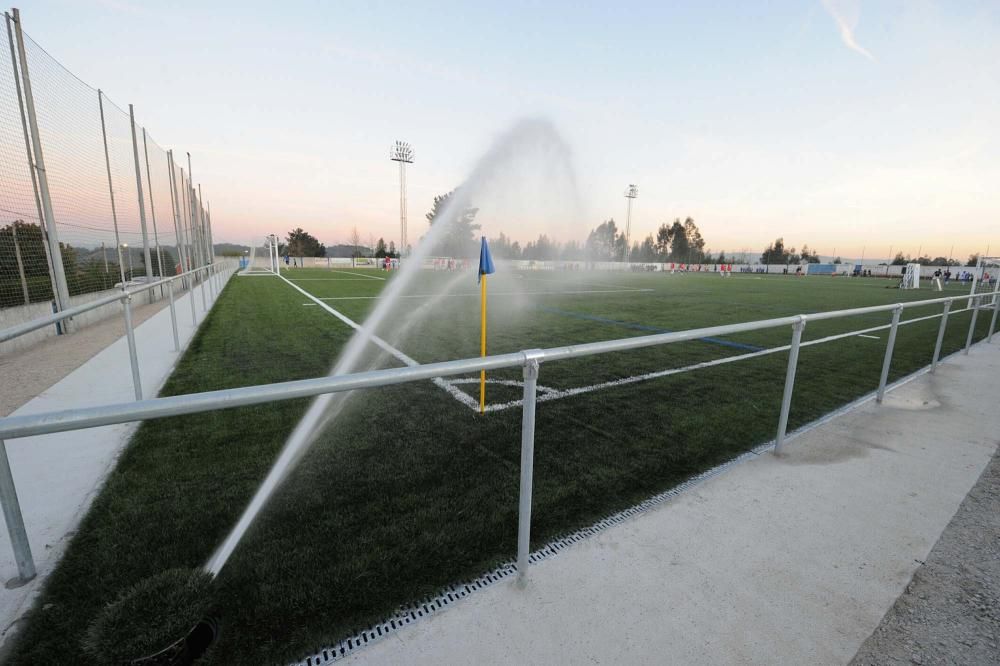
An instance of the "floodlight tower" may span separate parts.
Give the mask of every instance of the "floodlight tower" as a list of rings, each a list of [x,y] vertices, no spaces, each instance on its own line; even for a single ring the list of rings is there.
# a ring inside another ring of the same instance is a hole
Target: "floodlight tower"
[[[625,230],[625,241],[624,260],[627,264],[629,260],[630,250],[630,227],[632,204],[633,200],[638,197],[638,190],[635,184],[630,184],[624,195],[627,199],[627,212]]]
[[[407,218],[406,195],[405,165],[413,162],[414,153],[410,145],[406,142],[396,140],[390,151],[390,159],[399,163],[400,179],[400,208],[401,242],[399,250],[400,256],[402,257],[407,248]]]

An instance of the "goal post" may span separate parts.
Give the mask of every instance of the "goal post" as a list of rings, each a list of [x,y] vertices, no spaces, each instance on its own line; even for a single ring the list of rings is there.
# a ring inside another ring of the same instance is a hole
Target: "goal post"
[[[246,257],[246,262],[242,269],[243,274],[277,274],[280,268],[275,236],[269,235],[265,237],[253,240],[250,244],[250,249]]]
[[[917,263],[910,263],[905,266],[904,272],[901,277],[900,288],[905,289],[919,289],[920,285],[921,265]]]

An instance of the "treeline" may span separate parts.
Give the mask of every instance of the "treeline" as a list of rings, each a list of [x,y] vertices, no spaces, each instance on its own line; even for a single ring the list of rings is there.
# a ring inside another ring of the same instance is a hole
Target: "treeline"
[[[779,237],[764,250],[760,258],[760,264],[820,263],[820,259],[818,255],[814,250],[810,250],[807,245],[803,245],[801,251],[797,252],[795,248],[785,248],[784,239]],[[839,258],[833,263],[840,263]]]
[[[705,247],[706,243],[693,219],[689,217],[682,222],[678,218],[671,224],[661,224],[656,233],[647,235],[643,240],[634,242],[627,253],[625,232],[619,229],[614,219],[609,219],[593,229],[583,243],[573,240],[561,243],[544,234],[523,246],[503,233],[490,240],[491,251],[499,258],[533,260],[624,261],[643,263],[674,262],[681,263],[723,263],[727,261],[724,253],[714,256]]]
[[[0,228],[0,308],[54,299],[49,269],[49,260],[41,227],[37,224],[18,220]],[[122,280],[118,265],[118,249],[113,247],[87,249],[60,242],[59,246],[68,289],[70,296],[109,289]],[[134,270],[136,275],[147,275],[142,247],[128,247],[123,253],[126,280],[132,280]],[[165,276],[174,276],[177,252],[174,247],[161,245]],[[150,275],[159,275],[158,255],[151,251]]]

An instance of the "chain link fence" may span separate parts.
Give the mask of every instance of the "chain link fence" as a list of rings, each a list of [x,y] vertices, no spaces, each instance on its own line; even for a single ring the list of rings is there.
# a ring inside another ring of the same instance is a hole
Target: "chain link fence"
[[[161,147],[135,119],[131,106],[123,107],[70,72],[21,29],[19,15],[15,9],[0,30],[0,328],[86,302],[108,291],[153,280],[212,263],[210,216],[201,199],[200,186],[191,181],[189,155],[180,156]],[[150,292],[150,298],[162,298],[162,294]]]

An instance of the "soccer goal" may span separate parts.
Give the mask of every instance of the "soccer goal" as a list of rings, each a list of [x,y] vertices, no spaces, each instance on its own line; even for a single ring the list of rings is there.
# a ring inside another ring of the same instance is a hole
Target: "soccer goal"
[[[989,293],[995,293],[1000,285],[998,281],[1000,277],[1000,257],[989,257],[979,256],[975,269],[971,271],[971,282],[970,295]],[[996,297],[988,299],[980,299],[979,306],[993,305]],[[972,307],[972,301],[970,297],[968,306]]]
[[[251,242],[250,250],[241,262],[242,274],[280,274],[280,258],[278,253],[277,236],[270,235],[262,239]]]
[[[902,289],[919,289],[920,287],[921,265],[917,263],[911,263],[906,265],[902,274],[899,287]]]

